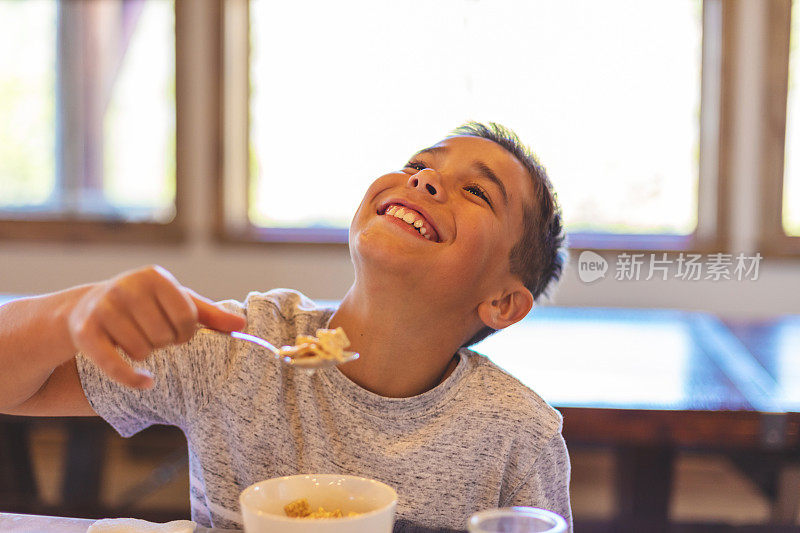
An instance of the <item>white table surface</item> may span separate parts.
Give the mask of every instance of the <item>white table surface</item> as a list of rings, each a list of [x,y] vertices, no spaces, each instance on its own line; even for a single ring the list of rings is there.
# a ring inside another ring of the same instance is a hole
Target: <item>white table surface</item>
[[[96,520],[92,519],[85,519],[6,513],[0,512],[0,532],[9,533],[85,533],[87,529]],[[237,531],[203,527],[198,526],[194,533],[217,533]]]

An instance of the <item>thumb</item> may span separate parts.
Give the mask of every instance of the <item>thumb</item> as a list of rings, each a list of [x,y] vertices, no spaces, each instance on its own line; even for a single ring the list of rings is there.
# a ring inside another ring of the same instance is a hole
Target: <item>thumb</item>
[[[210,301],[194,293],[189,295],[196,306],[198,313],[198,322],[203,325],[209,328],[225,332],[235,331],[244,329],[247,324],[246,318],[227,311],[219,307]]]

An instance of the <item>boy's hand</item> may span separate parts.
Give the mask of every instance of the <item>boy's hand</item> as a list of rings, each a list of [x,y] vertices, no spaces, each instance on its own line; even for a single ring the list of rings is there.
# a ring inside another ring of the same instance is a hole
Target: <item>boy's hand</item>
[[[242,317],[222,310],[207,299],[184,287],[166,270],[157,265],[124,273],[112,279],[94,285],[79,299],[68,316],[69,335],[76,351],[81,351],[117,382],[134,388],[148,388],[152,386],[152,377],[131,367],[115,350],[118,345],[132,360],[143,361],[155,349],[170,345],[188,342],[193,337],[199,324],[221,331],[232,331],[245,328],[246,320]]]

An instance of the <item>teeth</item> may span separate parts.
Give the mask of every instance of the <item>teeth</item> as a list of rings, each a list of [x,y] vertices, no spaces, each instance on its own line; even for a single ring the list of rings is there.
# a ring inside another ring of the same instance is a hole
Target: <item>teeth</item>
[[[416,212],[397,205],[393,205],[386,210],[385,214],[402,220],[417,229],[422,236],[431,241],[431,236],[425,227],[422,219],[418,219]]]

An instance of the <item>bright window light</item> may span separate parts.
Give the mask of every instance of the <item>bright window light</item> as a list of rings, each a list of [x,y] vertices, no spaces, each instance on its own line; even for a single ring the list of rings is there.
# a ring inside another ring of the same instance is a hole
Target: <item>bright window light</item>
[[[72,2],[52,0],[0,0],[0,125],[0,209],[2,218],[44,218],[67,215],[82,218],[167,222],[175,215],[175,59],[174,0]]]
[[[0,1],[0,118],[0,208],[21,207],[45,203],[51,196],[55,185],[55,134],[54,121],[55,113],[56,1]]]
[[[122,209],[137,209],[160,214],[161,218],[170,218],[174,209],[176,166],[174,7],[171,1],[151,0],[144,3],[137,26],[137,31],[133,34],[119,71],[118,78],[104,118],[105,145],[104,154],[104,192],[109,202]]]
[[[800,236],[800,91],[797,85],[800,78],[800,40],[800,14],[798,14],[798,7],[795,2],[792,7],[790,42],[790,58],[787,109],[784,182],[783,199],[783,228],[787,235]]]
[[[702,12],[701,0],[634,2],[619,0],[574,2],[514,0],[410,0],[400,3],[383,0],[348,0],[316,4],[310,18],[306,2],[250,1],[251,60],[250,67],[250,219],[255,225],[267,227],[346,227],[368,184],[383,173],[400,168],[415,151],[436,142],[466,120],[495,121],[514,129],[537,154],[554,182],[569,231],[689,235],[697,223]]]

